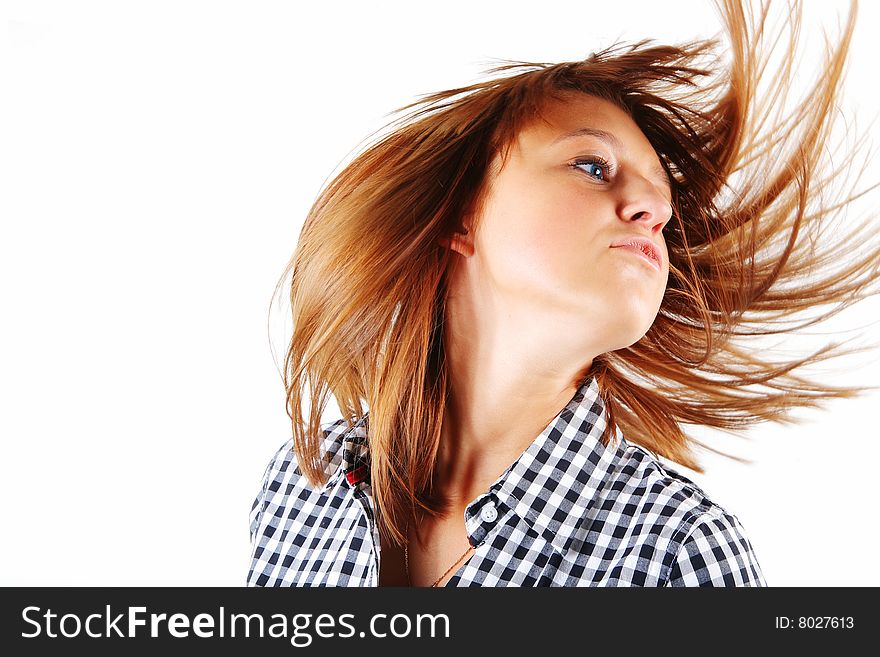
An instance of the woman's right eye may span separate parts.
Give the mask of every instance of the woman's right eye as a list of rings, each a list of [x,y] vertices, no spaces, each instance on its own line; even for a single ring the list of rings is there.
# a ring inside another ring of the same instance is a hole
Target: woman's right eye
[[[607,161],[600,157],[593,157],[588,159],[581,159],[574,162],[571,166],[577,168],[586,172],[589,176],[602,181],[607,181],[612,172],[612,167]]]

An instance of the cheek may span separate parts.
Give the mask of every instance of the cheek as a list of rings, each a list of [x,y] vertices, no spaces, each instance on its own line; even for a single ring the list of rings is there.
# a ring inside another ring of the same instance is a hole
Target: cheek
[[[534,186],[523,185],[518,191],[505,191],[504,198],[493,203],[484,220],[481,243],[491,271],[498,281],[521,287],[557,288],[574,276],[581,276],[592,256],[588,247],[595,238],[595,227],[591,231],[583,203],[559,193],[543,193]]]

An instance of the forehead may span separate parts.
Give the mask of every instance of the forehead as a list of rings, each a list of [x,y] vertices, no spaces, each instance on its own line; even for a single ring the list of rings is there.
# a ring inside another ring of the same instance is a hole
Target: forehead
[[[564,153],[577,148],[579,144],[601,141],[614,150],[616,156],[636,161],[647,172],[654,174],[659,182],[670,188],[670,179],[651,143],[627,112],[609,100],[579,92],[571,92],[556,98],[548,98],[542,108],[539,118],[525,125],[515,140],[517,146],[524,155],[552,155],[560,151]]]
[[[639,127],[626,111],[611,101],[582,93],[570,93],[557,98],[548,98],[541,109],[540,118],[526,127],[523,132],[529,132],[534,137],[553,140],[558,137],[568,135],[585,127],[601,130],[612,133],[627,147],[637,151],[645,151],[654,154],[652,146]]]

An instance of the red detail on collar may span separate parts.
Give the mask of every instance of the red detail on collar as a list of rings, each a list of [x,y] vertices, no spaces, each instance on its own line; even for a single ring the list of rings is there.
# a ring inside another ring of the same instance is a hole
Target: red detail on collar
[[[367,477],[369,472],[368,466],[364,464],[346,473],[346,478],[351,485],[355,485],[368,478]]]

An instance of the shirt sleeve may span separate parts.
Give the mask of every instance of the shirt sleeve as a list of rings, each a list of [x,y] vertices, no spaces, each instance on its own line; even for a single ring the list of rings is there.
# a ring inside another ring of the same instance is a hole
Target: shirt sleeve
[[[712,586],[724,587],[747,586],[763,587],[767,585],[753,549],[739,520],[733,515],[723,512],[717,515],[705,513],[697,519],[683,542],[672,567],[666,585],[671,587]]]
[[[249,517],[250,521],[250,542],[253,548],[254,538],[263,513],[265,496],[269,478],[275,459],[274,457],[267,465],[263,474],[259,490],[252,504]]]

